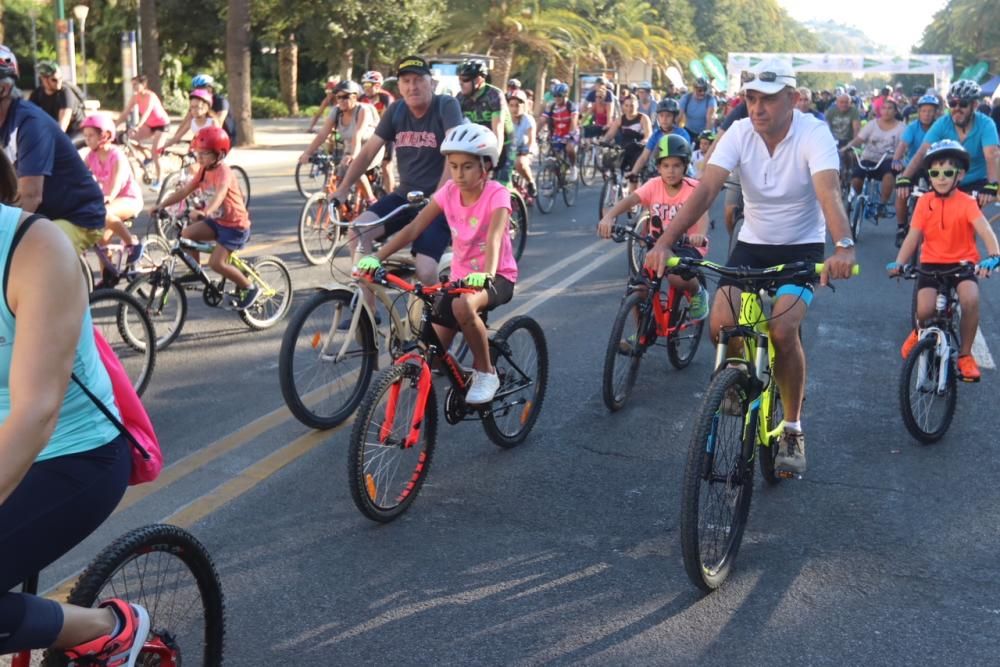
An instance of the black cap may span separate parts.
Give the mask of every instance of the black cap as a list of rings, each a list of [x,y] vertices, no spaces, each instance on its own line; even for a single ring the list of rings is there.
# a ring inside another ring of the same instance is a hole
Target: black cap
[[[426,75],[431,75],[430,66],[426,60],[420,56],[416,55],[409,55],[400,60],[397,66],[397,77],[407,73],[416,73]]]

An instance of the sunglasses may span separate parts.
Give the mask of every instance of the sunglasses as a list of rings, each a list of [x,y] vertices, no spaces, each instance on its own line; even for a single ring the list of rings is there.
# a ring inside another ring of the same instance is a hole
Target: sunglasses
[[[959,107],[964,109],[971,107],[971,102],[966,100],[950,99],[948,102],[950,108],[957,108]]]
[[[341,101],[345,100],[349,100],[351,96],[350,94],[338,94],[336,97],[337,100]]]
[[[748,83],[757,80],[767,83],[773,83],[779,78],[795,79],[795,75],[785,75],[767,71],[758,73],[747,71],[743,71],[741,74],[741,83]]]
[[[465,83],[471,82],[475,79],[471,78],[473,77],[461,76],[460,75],[459,80],[462,82],[467,82]]]
[[[931,178],[940,178],[938,177],[950,178],[954,177],[958,171],[955,169],[929,169],[928,172]]]

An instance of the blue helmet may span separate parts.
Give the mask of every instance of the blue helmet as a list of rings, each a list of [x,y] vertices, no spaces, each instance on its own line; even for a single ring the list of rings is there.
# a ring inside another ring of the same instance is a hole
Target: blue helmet
[[[205,74],[197,74],[192,80],[192,87],[196,88],[207,87],[214,87],[215,83],[214,79],[211,75]]]
[[[923,160],[923,168],[928,169],[934,160],[950,159],[961,169],[967,171],[970,165],[970,157],[967,151],[961,143],[950,139],[945,139],[932,144],[926,153]]]
[[[919,99],[917,103],[917,107],[928,105],[932,105],[936,107],[936,108],[940,107],[940,101],[938,97],[932,94],[923,94]]]
[[[565,83],[559,83],[552,88],[553,96],[558,97],[563,96],[567,96],[569,92],[569,86]]]

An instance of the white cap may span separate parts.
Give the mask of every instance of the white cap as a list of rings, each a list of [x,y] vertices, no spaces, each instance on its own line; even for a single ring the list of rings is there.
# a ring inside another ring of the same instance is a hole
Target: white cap
[[[768,95],[777,93],[787,87],[797,87],[795,73],[789,62],[778,58],[774,58],[760,62],[749,71],[758,76],[751,80],[742,83],[741,92],[752,90]],[[777,77],[772,81],[763,81],[758,77],[763,73],[773,73]]]

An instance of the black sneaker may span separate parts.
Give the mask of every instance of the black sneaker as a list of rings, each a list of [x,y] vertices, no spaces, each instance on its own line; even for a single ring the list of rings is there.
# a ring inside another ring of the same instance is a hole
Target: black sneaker
[[[804,433],[785,429],[778,442],[778,451],[775,461],[776,470],[795,473],[801,475],[806,471],[805,446]]]
[[[234,305],[235,309],[240,310],[245,310],[255,303],[260,293],[260,288],[256,285],[252,284],[249,288],[238,291],[238,298]]]
[[[126,266],[133,266],[142,256],[146,246],[146,242],[144,240],[128,247],[128,253],[126,259]]]

